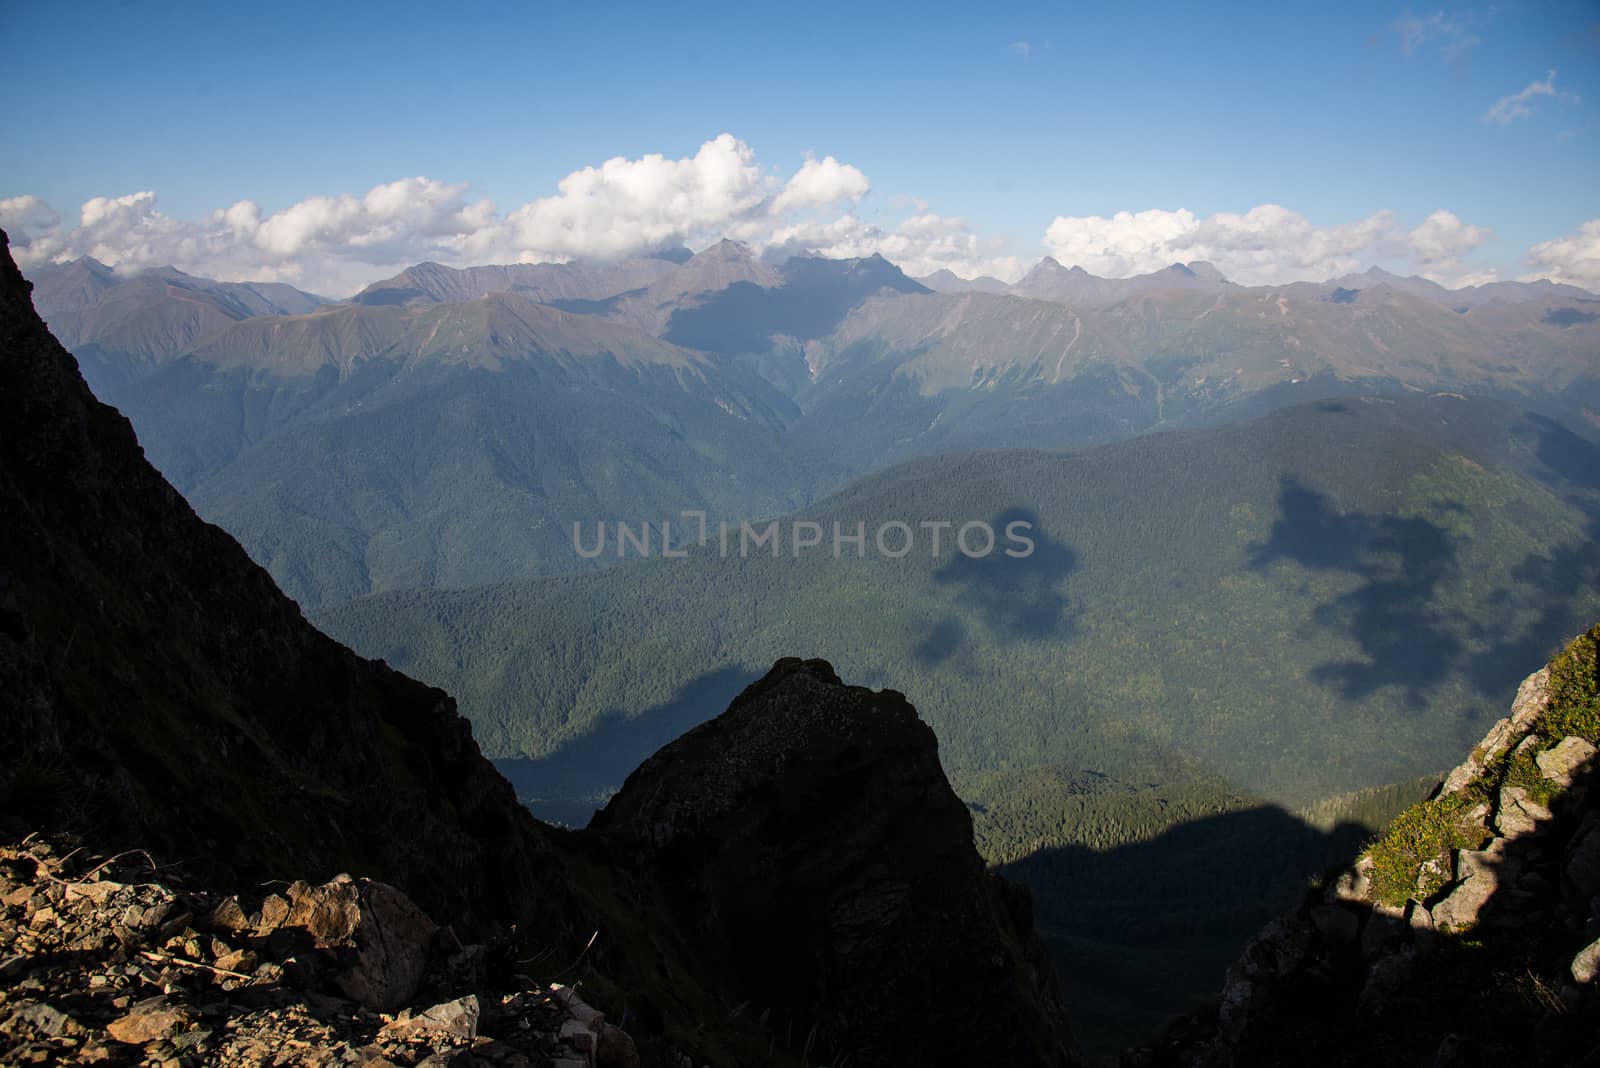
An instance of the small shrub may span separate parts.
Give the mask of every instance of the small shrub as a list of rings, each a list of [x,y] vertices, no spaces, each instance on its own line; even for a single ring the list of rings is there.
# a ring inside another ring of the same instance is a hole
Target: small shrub
[[[1373,891],[1381,903],[1398,907],[1411,898],[1426,899],[1446,885],[1452,850],[1477,847],[1482,844],[1484,832],[1462,818],[1474,803],[1470,798],[1458,794],[1439,797],[1414,806],[1399,815],[1368,851],[1373,863]],[[1437,870],[1418,886],[1424,868],[1431,860],[1437,863]]]
[[[1600,623],[1572,641],[1550,664],[1550,703],[1539,726],[1540,732],[1551,739],[1559,739],[1569,735],[1582,737],[1594,744],[1600,744],[1600,655]]]

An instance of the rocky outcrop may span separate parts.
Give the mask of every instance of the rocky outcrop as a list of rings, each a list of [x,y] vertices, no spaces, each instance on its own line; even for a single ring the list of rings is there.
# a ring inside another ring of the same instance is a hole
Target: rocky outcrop
[[[328,1066],[340,1064],[601,1068],[638,1068],[633,1040],[565,987],[514,973],[500,947],[462,944],[391,886],[342,878],[324,886],[297,885],[244,911],[237,899],[195,889],[142,856],[102,859],[51,841],[34,840],[19,848],[0,848],[0,956],[7,979],[0,989],[0,1062],[10,1065],[62,1063]]]
[[[1175,1024],[1161,1044],[1126,1055],[1127,1065],[1237,1066],[1270,1065],[1433,1065],[1443,1068],[1500,1065],[1600,1065],[1600,803],[1600,765],[1594,739],[1600,732],[1599,625],[1522,684],[1510,716],[1496,723],[1431,799],[1401,814],[1352,865],[1309,894],[1298,910],[1266,927],[1230,970],[1217,1008]]]
[[[939,767],[936,737],[901,694],[843,685],[827,662],[787,659],[742,694],[724,714],[685,735],[644,762],[590,827],[649,866],[669,890],[668,904],[705,967],[730,976],[750,1001],[745,1011],[770,1017],[780,1031],[791,1022],[816,1021],[812,1060],[860,1065],[1066,1064],[1076,1060],[1053,973],[1032,930],[1029,907],[1020,890],[987,873],[973,843],[970,815]],[[939,1028],[918,1025],[932,1004],[941,1005]]]

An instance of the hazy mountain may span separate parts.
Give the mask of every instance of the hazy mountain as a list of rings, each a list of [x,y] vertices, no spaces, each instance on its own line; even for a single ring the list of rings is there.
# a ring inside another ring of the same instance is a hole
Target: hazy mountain
[[[793,405],[746,367],[668,344],[635,329],[498,293],[466,304],[341,305],[306,316],[241,321],[146,377],[109,395],[139,426],[147,453],[208,517],[230,529],[293,596],[307,604],[326,603],[388,588],[470,585],[584,566],[571,545],[571,522],[640,518],[699,508],[719,517],[783,510],[805,501],[818,474],[787,455],[781,435]]]
[[[1212,264],[1197,261],[1186,265],[1175,263],[1161,271],[1120,279],[1099,278],[1078,266],[1067,268],[1051,257],[1045,257],[1008,290],[1014,295],[1064,303],[1080,307],[1096,307],[1115,303],[1146,291],[1176,289],[1215,290],[1231,285]]]
[[[776,337],[802,342],[827,335],[867,298],[883,294],[909,294],[929,292],[881,255],[844,261],[800,255],[787,260],[779,270],[781,285],[772,288],[744,280],[702,297],[695,306],[680,308],[673,313],[662,336],[692,348],[725,353],[759,353],[768,350]]]
[[[846,468],[941,452],[1000,447],[1066,447],[1108,441],[1150,429],[1205,423],[1324,396],[1404,387],[1502,396],[1549,410],[1578,425],[1600,426],[1600,319],[1586,319],[1585,305],[1564,300],[1486,305],[1463,313],[1380,286],[1342,303],[1253,289],[1148,291],[1113,305],[1094,308],[980,293],[911,295],[865,301],[829,335],[805,345],[774,348],[759,364],[771,380],[791,393],[804,414],[795,431]]]
[[[1323,283],[1324,288],[1351,290],[1357,291],[1382,285],[1419,297],[1459,308],[1474,307],[1493,302],[1510,303],[1551,300],[1600,300],[1596,295],[1578,287],[1541,280],[1530,282],[1504,281],[1451,289],[1427,279],[1415,276],[1403,277],[1373,266],[1363,273],[1346,275]]]
[[[643,289],[655,281],[674,272],[679,265],[670,260],[656,257],[637,257],[615,261],[494,265],[458,269],[431,262],[416,265],[389,279],[373,283],[352,298],[353,303],[365,305],[392,305],[416,302],[455,303],[470,301],[498,292],[511,292],[537,302],[570,301],[602,301],[623,293]]]
[[[1012,286],[999,279],[988,276],[981,276],[971,279],[962,278],[946,268],[929,275],[916,278],[918,283],[935,292],[944,293],[975,292],[998,293],[1008,293]]]
[[[206,338],[241,320],[253,317],[305,314],[329,302],[282,283],[230,283],[195,277],[170,267],[150,269],[124,278],[94,259],[87,257],[35,272],[34,305],[51,329],[77,356],[91,387],[103,393],[141,377]]]

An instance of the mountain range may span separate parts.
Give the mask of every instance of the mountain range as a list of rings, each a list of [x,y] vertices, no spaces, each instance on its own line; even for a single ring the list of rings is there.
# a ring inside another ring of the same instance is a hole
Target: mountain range
[[[1380,274],[1265,290],[1231,285],[1203,262],[1132,279],[1102,280],[1047,259],[1007,292],[934,292],[881,258],[768,262],[725,241],[705,249],[599,264],[537,264],[457,269],[422,263],[337,305],[287,287],[205,282],[168,269],[125,278],[88,259],[39,272],[36,305],[73,348],[92,387],[132,418],[152,459],[206,515],[233,530],[297,600],[316,607],[387,589],[480,584],[584,568],[569,546],[570,523],[643,519],[691,509],[733,519],[790,511],[892,462],[982,447],[1082,448],[1153,430],[1207,425],[1350,391],[1449,390],[1499,397],[1592,431],[1600,406],[1595,298],[1567,287],[1517,283],[1460,292]]]

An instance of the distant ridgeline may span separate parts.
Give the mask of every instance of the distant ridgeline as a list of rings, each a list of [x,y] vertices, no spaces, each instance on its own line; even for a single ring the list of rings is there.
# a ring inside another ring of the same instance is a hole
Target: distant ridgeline
[[[704,250],[606,262],[453,268],[422,263],[339,304],[283,286],[209,282],[168,268],[127,277],[89,259],[37,271],[36,306],[78,357],[91,387],[131,418],[151,459],[204,515],[226,526],[303,606],[329,606],[364,594],[416,587],[462,587],[595,567],[569,550],[572,521],[638,521],[696,508],[732,520],[790,512],[889,464],[918,457],[993,448],[1082,448],[1153,430],[1215,424],[1337,394],[1444,390],[1502,398],[1591,434],[1600,405],[1600,303],[1569,285],[1502,283],[1457,291],[1376,271],[1319,284],[1241,288],[1200,262],[1130,279],[1104,280],[1047,260],[1014,286],[942,276],[915,281],[880,257],[840,261],[801,256],[775,266],[730,241]]]

